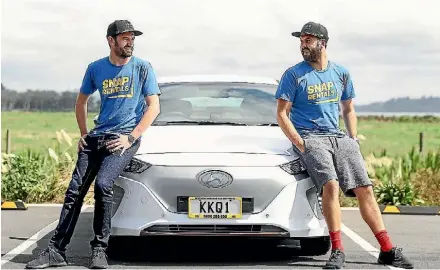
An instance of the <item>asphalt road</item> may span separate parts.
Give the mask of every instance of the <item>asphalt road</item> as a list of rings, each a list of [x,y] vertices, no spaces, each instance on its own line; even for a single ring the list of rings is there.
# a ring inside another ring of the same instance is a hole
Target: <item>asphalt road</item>
[[[140,241],[130,244],[127,249],[133,250],[133,254],[121,261],[109,260],[109,268],[116,269],[132,269],[136,268],[159,269],[183,268],[192,269],[250,269],[254,268],[263,269],[298,269],[296,268],[320,269],[329,256],[305,257],[298,256],[298,250],[294,247],[287,249],[273,249],[257,243],[242,243],[235,241],[217,239],[194,241],[171,241],[161,238],[154,241]],[[55,227],[61,207],[50,207],[32,206],[26,211],[9,210],[1,212],[1,222],[2,238],[1,243],[2,269],[23,269],[26,263],[37,255],[40,251],[46,247]],[[383,215],[385,222],[394,244],[398,245],[414,261],[416,269],[440,269],[440,216]],[[375,252],[379,247],[374,237],[357,210],[343,210],[343,217],[344,228],[343,241],[346,253],[346,269],[391,269],[388,267],[376,264]],[[87,208],[80,216],[76,230],[69,246],[67,255],[70,265],[61,269],[87,269],[90,253],[89,242],[93,236],[92,222],[93,216],[93,208]]]

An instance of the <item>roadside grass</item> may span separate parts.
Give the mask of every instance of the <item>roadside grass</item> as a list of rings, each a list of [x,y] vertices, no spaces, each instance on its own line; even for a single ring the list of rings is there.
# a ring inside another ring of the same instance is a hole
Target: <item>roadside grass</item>
[[[373,119],[369,120],[361,117],[358,121],[358,133],[362,135],[365,139],[361,144],[362,153],[366,156],[372,153],[378,154],[385,150],[387,156],[394,157],[405,154],[410,151],[414,146],[418,151],[419,145],[419,134],[423,131],[423,152],[434,151],[440,148],[440,119],[436,122],[413,121],[415,122],[382,121]]]
[[[11,152],[13,153],[28,149],[39,152],[46,152],[48,147],[54,147],[57,143],[55,131],[63,130],[74,140],[79,140],[79,133],[76,121],[75,114],[72,112],[2,112],[1,120],[2,124],[2,152],[6,152],[6,133],[9,128],[11,135]],[[93,126],[93,114],[89,114],[88,121],[88,126],[89,128]]]

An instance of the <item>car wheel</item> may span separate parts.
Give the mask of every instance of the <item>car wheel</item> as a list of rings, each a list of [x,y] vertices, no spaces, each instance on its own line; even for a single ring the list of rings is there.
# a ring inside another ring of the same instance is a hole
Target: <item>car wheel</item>
[[[324,236],[326,237],[322,237],[310,238],[300,239],[301,253],[301,255],[306,256],[317,256],[324,255],[328,253],[331,247],[331,242],[329,236]]]

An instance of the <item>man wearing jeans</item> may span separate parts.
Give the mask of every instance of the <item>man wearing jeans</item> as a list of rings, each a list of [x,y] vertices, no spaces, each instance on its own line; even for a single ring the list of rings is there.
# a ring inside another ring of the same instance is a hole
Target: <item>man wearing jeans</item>
[[[328,60],[326,50],[329,39],[327,29],[321,24],[310,22],[304,25],[301,31],[291,34],[300,39],[300,50],[305,60],[286,70],[282,76],[276,95],[278,101],[277,114],[277,120],[284,133],[293,144],[293,148],[301,159],[322,196],[323,213],[328,227],[332,245],[331,255],[324,269],[341,269],[345,262],[344,248],[341,239],[341,211],[339,201],[339,188],[343,191],[346,196],[357,197],[361,214],[363,218],[374,234],[381,247],[379,256],[378,263],[405,268],[413,268],[412,264],[402,253],[401,249],[394,247],[385,228],[380,211],[374,196],[372,187],[359,146],[357,138],[357,121],[352,101],[355,96],[353,85],[349,72],[342,66]],[[348,132],[348,136],[339,129],[339,105],[341,105],[343,118]]]
[[[95,236],[91,242],[92,252],[90,268],[108,268],[105,252],[111,231],[111,221],[113,186],[115,180],[129,163],[139,147],[142,133],[150,126],[159,113],[159,98],[160,92],[152,66],[148,62],[133,56],[134,40],[136,36],[142,35],[141,31],[135,30],[130,22],[125,20],[117,20],[109,25],[107,31],[107,39],[110,49],[110,55],[89,64],[84,77],[76,103],[76,116],[81,136],[78,145],[78,158],[65,198],[58,225],[48,247],[39,254],[37,258],[27,264],[26,268],[42,268],[67,265],[65,252],[73,234],[83,202],[91,184],[95,179],[95,204],[93,226]],[[99,91],[102,105],[99,116],[95,121],[95,126],[92,130],[88,131],[86,123],[87,115],[87,102],[89,98],[97,89]]]

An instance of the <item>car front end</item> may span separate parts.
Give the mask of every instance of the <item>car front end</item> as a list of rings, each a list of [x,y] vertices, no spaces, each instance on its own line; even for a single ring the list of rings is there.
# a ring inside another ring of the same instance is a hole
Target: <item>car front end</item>
[[[303,167],[290,142],[276,123],[276,102],[273,96],[277,83],[208,80],[203,82],[169,82],[162,85],[161,114],[142,137],[141,146],[130,163],[115,182],[112,218],[112,237],[125,236],[226,236],[246,238],[283,239],[299,239],[303,245],[315,250],[319,244],[324,254],[328,249],[328,231],[322,214],[320,197],[307,172]]]
[[[316,189],[295,153],[284,151],[268,151],[244,149],[256,140],[264,139],[266,133],[267,140],[272,140],[277,130],[270,127],[254,127],[255,135],[244,135],[251,129],[240,127],[189,127],[177,129],[173,127],[153,127],[150,133],[163,139],[168,134],[181,134],[180,139],[174,139],[174,152],[155,152],[151,144],[158,142],[153,139],[143,138],[142,147],[147,152],[139,152],[115,183],[112,230],[112,235],[228,235],[260,237],[305,237],[322,236],[326,233]],[[217,141],[217,145],[210,150],[208,144],[195,146],[183,139],[183,133],[193,134],[203,128],[205,135],[211,134],[212,142]],[[243,142],[236,142],[242,149],[237,145],[228,151],[226,146],[219,144],[221,136],[243,137]]]

